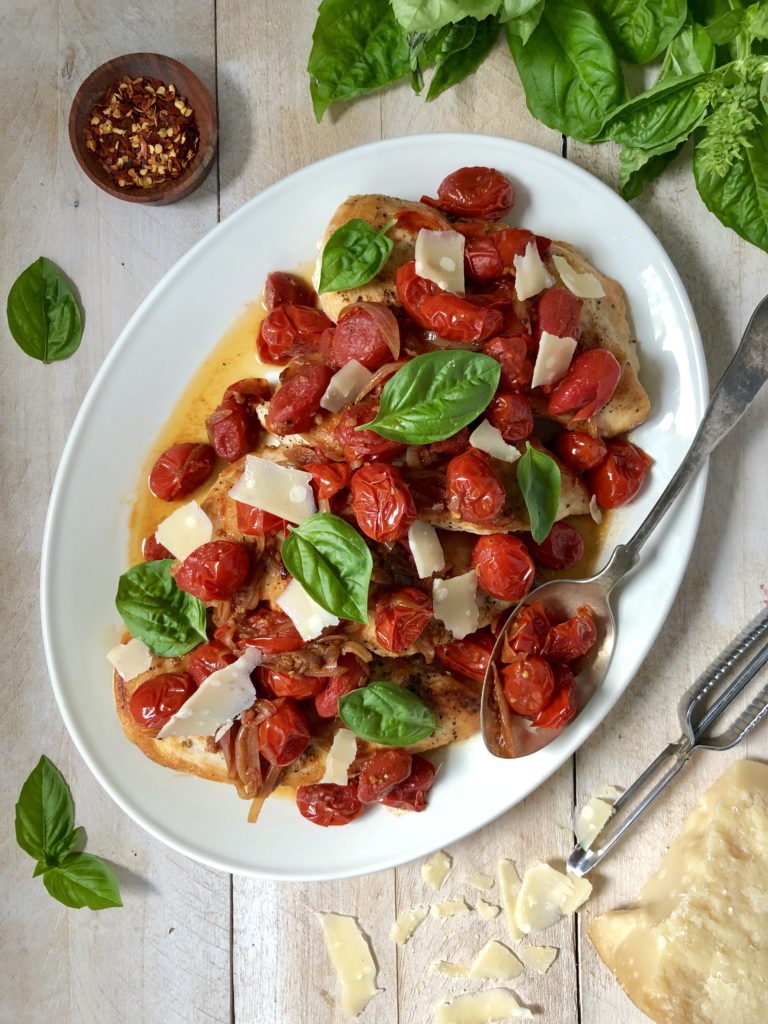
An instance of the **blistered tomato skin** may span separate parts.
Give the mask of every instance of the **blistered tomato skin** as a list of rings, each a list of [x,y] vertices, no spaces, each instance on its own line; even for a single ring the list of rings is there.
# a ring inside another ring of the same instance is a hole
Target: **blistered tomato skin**
[[[464,261],[465,275],[467,279],[479,282],[491,281],[500,277],[504,271],[504,264],[494,241],[489,236],[466,240],[464,250]]]
[[[334,327],[327,316],[319,310],[307,305],[286,303],[273,310],[262,322],[257,339],[257,356],[263,362],[280,365],[287,363],[291,357],[318,349],[321,336],[326,329]]]
[[[562,415],[570,412],[570,423],[584,421],[596,415],[609,402],[615,391],[621,375],[621,366],[613,355],[605,349],[595,348],[580,353],[574,357],[565,375],[550,394],[546,411],[550,415]]]
[[[446,213],[462,217],[480,217],[490,220],[498,220],[512,209],[515,199],[515,191],[511,182],[497,170],[486,167],[473,166],[461,168],[447,176],[438,187],[436,200],[423,195],[421,201]]]
[[[309,430],[315,425],[315,417],[320,410],[320,402],[327,388],[333,374],[329,367],[321,365],[307,367],[278,386],[270,402],[266,423],[269,430],[278,437]]]
[[[633,498],[640,489],[652,464],[650,458],[640,449],[626,440],[607,441],[607,454],[602,463],[587,474],[586,482],[602,508],[616,508],[625,504]]]
[[[187,671],[197,686],[201,685],[209,675],[232,664],[237,660],[235,655],[221,642],[214,640],[202,644],[192,651],[187,662]]]
[[[451,672],[466,676],[476,682],[483,682],[494,645],[494,639],[489,630],[484,629],[471,634],[460,640],[453,640],[445,645],[436,646],[435,651],[438,661]]]
[[[231,463],[240,459],[257,447],[261,432],[261,427],[256,415],[243,405],[231,403],[220,405],[206,420],[206,429],[210,443],[217,456]]]
[[[266,668],[261,669],[261,681],[268,692],[276,697],[289,697],[298,700],[316,697],[322,691],[327,682],[327,678],[313,676],[290,674],[276,671]]]
[[[237,647],[255,647],[265,655],[291,652],[303,648],[305,644],[292,622],[282,610],[267,607],[259,608],[248,616],[242,635],[237,638]]]
[[[361,661],[352,654],[344,654],[339,658],[337,670],[328,680],[324,688],[315,699],[315,707],[318,715],[324,718],[335,718],[338,713],[338,701],[340,697],[362,686],[366,683],[368,675],[367,669]]]
[[[494,534],[480,537],[474,546],[471,563],[477,574],[478,583],[485,592],[502,601],[516,602],[522,599],[530,590],[534,580],[535,570],[529,553],[524,543],[512,534]]]
[[[288,304],[303,306],[312,306],[316,299],[314,290],[290,274],[283,272],[272,272],[267,276],[264,288],[264,304],[269,312],[283,305]]]
[[[394,542],[405,537],[417,514],[409,489],[396,468],[386,463],[377,463],[363,466],[353,474],[350,484],[352,507],[359,528],[369,538],[380,543]]]
[[[390,592],[380,599],[375,616],[375,634],[377,642],[385,649],[399,655],[417,641],[432,618],[431,602],[424,593],[413,587],[404,587]]]
[[[247,550],[239,543],[228,541],[213,541],[200,546],[194,550],[175,571],[175,579],[178,586],[204,602],[208,602],[227,599],[245,583],[250,571],[250,560]]]
[[[412,767],[412,755],[401,748],[394,748],[375,753],[361,765],[358,780],[357,798],[363,803],[379,802],[390,793],[394,786],[402,782],[410,775]]]
[[[249,536],[264,536],[280,530],[285,530],[287,525],[285,520],[263,510],[241,502],[236,502],[237,529],[242,533]]]
[[[536,655],[521,656],[505,667],[501,672],[503,691],[506,699],[512,710],[523,716],[537,715],[549,702],[554,692],[554,678],[552,668],[544,658]]]
[[[317,501],[330,500],[343,490],[348,487],[351,474],[350,468],[347,463],[339,462],[330,462],[326,463],[316,463],[306,464],[303,469],[311,474],[314,493]]]
[[[552,667],[555,684],[555,692],[548,704],[539,712],[532,717],[531,724],[538,728],[561,729],[574,718],[579,708],[578,693],[573,672],[565,665],[556,664]]]
[[[554,450],[559,459],[574,472],[581,474],[600,465],[607,453],[606,443],[600,438],[578,431],[565,431],[556,438],[554,445]]]
[[[501,364],[500,386],[501,391],[516,391],[528,388],[532,380],[534,364],[529,357],[529,336],[522,334],[508,336],[501,336],[493,339],[484,346],[484,353],[495,359]]]
[[[570,337],[578,342],[581,332],[581,326],[582,300],[572,294],[567,288],[556,286],[543,291],[537,298],[536,307],[538,327],[540,333],[545,331],[558,337]]]
[[[475,523],[488,523],[500,514],[506,501],[506,493],[503,483],[487,461],[480,453],[470,451],[456,457],[449,462],[446,471],[448,504],[451,511],[465,521]]]
[[[162,500],[173,501],[185,497],[206,481],[212,472],[215,464],[215,452],[210,445],[200,443],[190,442],[175,445],[163,452],[156,461],[149,476],[149,488],[154,495]]]
[[[258,736],[261,755],[272,765],[283,766],[290,764],[303,754],[309,744],[310,734],[306,718],[296,704],[290,699],[286,698],[279,705],[275,712],[260,723]]]
[[[435,766],[422,756],[415,753],[412,757],[412,767],[409,776],[404,780],[393,787],[380,801],[386,806],[399,809],[420,812],[427,807],[427,793],[434,782],[436,774]]]
[[[537,564],[546,568],[557,570],[562,570],[571,568],[580,562],[584,553],[584,542],[580,533],[572,526],[563,522],[555,522],[552,527],[549,534],[540,545],[535,543],[530,535],[526,535],[526,542]]]
[[[369,401],[356,404],[343,412],[335,431],[336,439],[342,448],[345,459],[349,462],[389,459],[395,458],[405,452],[406,445],[383,437],[371,430],[356,430],[358,426],[372,422],[376,417],[378,410],[378,403]]]
[[[142,556],[145,561],[151,561],[169,559],[174,557],[170,551],[157,541],[155,533],[145,537],[142,543]]]
[[[360,815],[364,807],[357,796],[357,783],[351,782],[344,786],[328,783],[323,783],[298,787],[296,794],[296,803],[301,814],[309,821],[323,827],[341,826],[349,823]]]
[[[533,415],[529,400],[525,395],[514,392],[497,393],[486,411],[486,417],[491,424],[499,430],[504,440],[508,443],[513,444],[528,438],[533,431]]]
[[[515,618],[514,624],[510,629],[507,635],[507,645],[514,652],[520,654],[540,654],[552,624],[546,609],[541,602],[532,602],[520,611]]]
[[[444,339],[463,343],[483,341],[501,332],[504,322],[502,315],[498,310],[481,306],[469,300],[441,290],[435,283],[417,276],[414,259],[398,267],[396,274],[396,285],[399,299],[409,316],[424,330],[431,330]]]
[[[149,731],[158,732],[195,692],[196,687],[192,678],[187,673],[167,673],[152,677],[137,687],[131,696],[129,703],[130,712],[136,721]]]
[[[331,365],[340,368],[354,359],[371,371],[375,371],[394,358],[383,331],[376,317],[389,322],[393,336],[398,337],[398,324],[391,311],[383,306],[375,314],[365,307],[357,306],[350,306],[341,313],[335,330],[326,343],[329,349]]]
[[[587,609],[581,609],[577,615],[551,627],[542,650],[542,656],[557,662],[562,662],[566,663],[574,661],[586,654],[593,646],[597,638],[597,632],[593,617]]]

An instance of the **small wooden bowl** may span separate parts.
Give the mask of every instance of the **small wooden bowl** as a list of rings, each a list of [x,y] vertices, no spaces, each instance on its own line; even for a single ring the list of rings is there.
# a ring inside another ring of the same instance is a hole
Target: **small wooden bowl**
[[[115,198],[135,203],[171,204],[191,194],[203,181],[212,167],[217,145],[218,128],[215,104],[208,90],[191,70],[175,59],[155,53],[132,53],[115,58],[101,65],[88,76],[77,91],[71,107],[68,126],[70,140],[77,162],[88,177],[103,190]],[[95,105],[102,100],[110,86],[121,80],[122,76],[154,78],[176,86],[178,93],[194,111],[199,131],[199,149],[189,167],[176,179],[169,180],[147,189],[127,191],[116,184],[102,167],[93,151],[87,148],[83,130]]]

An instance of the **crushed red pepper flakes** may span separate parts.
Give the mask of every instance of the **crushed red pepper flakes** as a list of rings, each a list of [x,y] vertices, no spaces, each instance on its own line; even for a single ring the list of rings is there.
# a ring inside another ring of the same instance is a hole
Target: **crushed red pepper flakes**
[[[179,178],[190,166],[199,149],[199,131],[194,111],[178,93],[174,85],[150,78],[125,76],[108,89],[102,101],[93,107],[83,131],[88,149],[94,152],[103,169],[117,186],[128,191],[148,189]]]

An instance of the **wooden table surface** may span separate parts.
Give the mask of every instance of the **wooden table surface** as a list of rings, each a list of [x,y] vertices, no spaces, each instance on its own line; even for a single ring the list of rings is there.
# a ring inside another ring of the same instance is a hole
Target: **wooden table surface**
[[[609,146],[584,148],[541,126],[528,115],[511,61],[501,47],[473,79],[428,106],[404,85],[339,109],[319,127],[313,119],[305,70],[316,5],[238,0],[186,0],[166,5],[147,0],[118,4],[100,0],[18,0],[0,13],[0,52],[6,85],[0,96],[0,233],[2,294],[21,270],[42,253],[57,262],[78,285],[86,313],[84,344],[72,360],[46,367],[24,356],[2,326],[2,600],[6,629],[2,646],[2,961],[1,1022],[72,1024],[327,1024],[341,1020],[334,980],[313,911],[333,910],[356,915],[376,948],[381,992],[360,1017],[364,1024],[420,1024],[431,1021],[434,1004],[467,984],[428,974],[431,959],[467,959],[489,935],[505,939],[503,918],[482,929],[474,916],[443,930],[428,921],[403,952],[387,936],[396,911],[426,900],[418,863],[360,879],[311,885],[267,883],[227,876],[164,848],[118,809],[91,776],[66,733],[49,688],[39,625],[38,568],[46,504],[62,447],[86,388],[129,316],[159,278],[192,244],[254,194],[297,168],[347,147],[395,135],[446,130],[483,132],[519,139],[566,156],[613,184],[618,154]],[[714,456],[696,549],[674,609],[632,687],[578,755],[521,805],[451,850],[459,868],[493,871],[498,856],[510,856],[522,866],[541,858],[561,860],[571,847],[571,810],[603,782],[627,783],[675,730],[675,699],[701,668],[761,606],[768,576],[768,485],[765,468],[767,393]],[[221,127],[219,163],[198,193],[174,207],[152,208],[120,203],[99,192],[78,170],[69,147],[65,122],[75,90],[92,68],[118,53],[154,49],[187,62],[218,95]],[[593,897],[580,914],[543,934],[561,953],[546,978],[525,978],[517,991],[547,1024],[634,1024],[644,1019],[617,987],[585,935],[591,917],[630,900],[658,860],[695,798],[733,756],[768,756],[768,729],[731,755],[704,754],[598,877]],[[768,279],[768,257],[723,228],[699,201],[688,167],[680,165],[636,204],[681,272],[703,332],[710,379],[719,378]],[[120,880],[125,907],[100,913],[67,910],[50,899],[13,839],[13,807],[23,780],[43,751],[57,763],[71,783],[90,849],[109,858]],[[457,166],[472,157],[457,151]]]

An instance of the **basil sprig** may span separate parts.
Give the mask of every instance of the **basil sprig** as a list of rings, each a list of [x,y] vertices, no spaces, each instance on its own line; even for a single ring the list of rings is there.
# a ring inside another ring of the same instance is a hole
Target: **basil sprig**
[[[358,532],[338,516],[328,513],[317,513],[290,531],[282,546],[281,555],[287,569],[317,603],[327,611],[340,618],[366,623],[368,619],[368,593],[373,563],[371,552]]]
[[[7,300],[7,320],[12,337],[26,354],[46,364],[70,357],[79,347],[83,332],[81,311],[69,283],[50,260],[40,257],[20,274],[11,287]]]
[[[154,654],[166,657],[176,657],[188,652],[207,639],[205,605],[197,598],[178,587],[170,572],[174,560],[166,559],[136,564],[120,577],[116,598],[116,607],[131,634],[145,643]]]
[[[516,476],[530,519],[532,537],[537,544],[541,544],[548,535],[557,516],[561,484],[560,468],[552,457],[527,443],[526,453],[517,461]]]
[[[323,249],[318,294],[359,287],[366,284],[380,272],[393,249],[393,240],[386,235],[396,222],[391,221],[378,231],[367,222],[358,218],[353,218],[336,230],[331,236]]]
[[[349,729],[361,738],[387,746],[408,746],[433,734],[436,728],[435,712],[416,695],[402,685],[383,681],[374,681],[339,698],[339,717]]]
[[[685,21],[687,13],[687,0],[595,0],[595,6],[607,29],[608,33],[615,41],[620,56],[635,63],[644,64],[649,62],[661,53],[677,34]]]
[[[357,428],[371,430],[386,438],[408,444],[426,444],[446,439],[471,422],[485,410],[495,394],[500,378],[500,363],[485,354],[463,350],[442,350],[421,355],[411,360],[392,376],[383,388],[378,414],[374,420]]]
[[[84,829],[74,827],[74,806],[69,788],[60,771],[43,755],[24,783],[16,806],[15,827],[17,844],[37,862],[32,877],[43,876],[43,882],[50,895],[68,907],[77,908],[87,907],[94,910],[122,906],[118,885],[111,869],[98,857],[75,849],[83,840]]]

